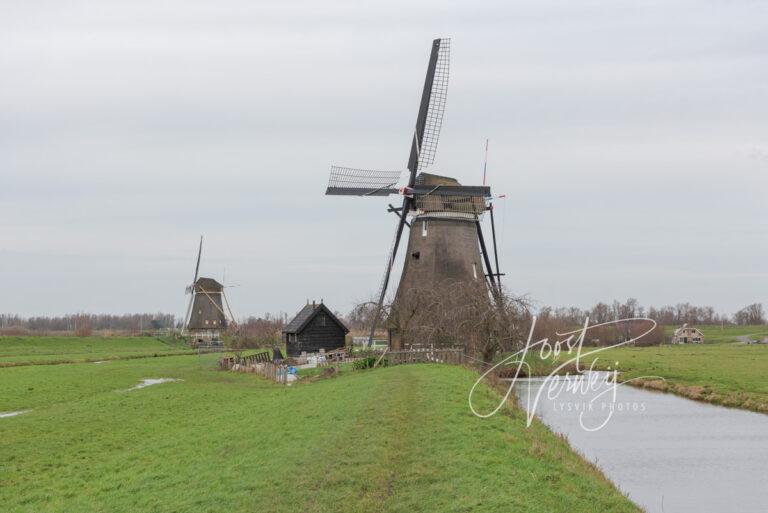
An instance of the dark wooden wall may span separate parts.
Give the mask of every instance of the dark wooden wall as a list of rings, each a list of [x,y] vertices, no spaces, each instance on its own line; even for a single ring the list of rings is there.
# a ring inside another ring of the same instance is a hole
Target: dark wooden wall
[[[308,353],[318,352],[321,348],[327,351],[334,349],[345,347],[345,331],[323,312],[319,312],[301,332],[296,334],[296,342],[289,342],[290,334],[284,334],[288,356],[299,356],[303,351]]]

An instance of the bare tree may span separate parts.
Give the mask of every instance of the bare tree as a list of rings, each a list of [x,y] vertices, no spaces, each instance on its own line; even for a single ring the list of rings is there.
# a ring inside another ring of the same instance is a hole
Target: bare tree
[[[518,347],[524,342],[526,327],[529,318],[527,301],[523,298],[515,297],[505,291],[495,296],[491,295],[484,283],[446,281],[431,289],[420,289],[401,292],[396,303],[391,306],[388,322],[396,334],[393,338],[400,347],[427,346],[443,347],[452,346],[461,346],[489,363],[498,352]]]
[[[734,314],[734,323],[741,325],[749,325],[764,324],[765,320],[763,308],[762,304],[758,303],[754,303],[743,308]]]
[[[374,297],[368,300],[359,302],[344,318],[348,326],[353,333],[363,333],[368,334],[375,317],[378,304]],[[380,318],[387,318],[383,314]],[[377,328],[382,328],[381,323]]]
[[[92,335],[92,326],[90,316],[86,314],[79,314],[74,317],[74,334],[79,337],[86,337]]]
[[[266,347],[270,348],[281,343],[281,335],[284,324],[284,315],[273,315],[268,313],[261,317],[250,317],[235,326],[231,326],[227,333],[227,337],[229,341],[228,345],[239,352],[246,349],[262,348]]]
[[[598,302],[591,310],[590,318],[597,323],[601,323],[608,322],[611,318],[610,307],[606,304],[602,302]]]

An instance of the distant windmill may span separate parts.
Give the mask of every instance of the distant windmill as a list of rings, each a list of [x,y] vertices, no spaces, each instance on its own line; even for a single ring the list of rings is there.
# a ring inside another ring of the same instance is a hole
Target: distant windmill
[[[198,340],[214,340],[218,339],[222,331],[235,322],[224,290],[224,286],[212,278],[198,277],[202,251],[203,237],[201,236],[199,246],[193,282],[186,289],[186,294],[191,295],[186,312],[183,330]]]
[[[402,171],[378,171],[332,166],[326,195],[383,196],[398,194],[403,196],[402,205],[398,208],[390,204],[388,211],[397,213],[399,219],[378,294],[377,308],[371,328],[369,339],[371,345],[381,313],[392,269],[404,227],[408,225],[410,232],[405,263],[394,304],[408,291],[433,288],[445,281],[472,282],[480,278],[494,296],[501,293],[498,266],[494,272],[489,258],[480,223],[482,214],[488,209],[491,196],[490,186],[463,186],[456,179],[422,172],[434,162],[446,101],[449,71],[450,39],[437,39],[433,42],[407,166],[408,180],[404,186],[398,186]],[[392,346],[400,345],[393,340],[398,335],[389,330]]]

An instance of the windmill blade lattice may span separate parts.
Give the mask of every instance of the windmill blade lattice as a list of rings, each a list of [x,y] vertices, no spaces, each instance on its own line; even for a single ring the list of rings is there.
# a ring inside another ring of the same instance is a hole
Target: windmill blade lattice
[[[436,65],[434,74],[424,130],[419,151],[418,169],[420,170],[429,166],[434,163],[435,156],[446,105],[449,79],[450,57],[450,38],[444,38],[440,40]]]
[[[381,171],[335,166],[331,166],[328,186],[326,190],[326,195],[382,196],[398,193],[397,184],[403,171]]]

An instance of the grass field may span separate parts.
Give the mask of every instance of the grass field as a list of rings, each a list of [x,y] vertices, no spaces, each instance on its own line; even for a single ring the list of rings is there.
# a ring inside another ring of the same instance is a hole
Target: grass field
[[[562,441],[537,422],[527,430],[523,413],[511,406],[502,414],[485,420],[474,417],[467,407],[467,393],[476,376],[470,370],[433,364],[404,366],[345,373],[336,378],[284,387],[269,383],[255,375],[215,371],[215,354],[112,361],[104,364],[35,365],[0,369],[0,412],[27,409],[32,412],[0,420],[0,502],[3,512],[98,512],[108,511],[199,512],[331,512],[398,512],[519,511],[549,513],[557,511],[622,513],[638,510]],[[144,378],[175,378],[183,381],[126,391]],[[484,388],[480,402],[496,399],[496,393]]]
[[[77,337],[67,336],[53,337],[0,337],[0,367],[19,365],[85,362],[147,356],[192,353],[189,348],[176,343],[167,342],[151,337]]]
[[[723,329],[716,327],[703,327],[706,344],[665,345],[645,347],[624,347],[605,350],[596,355],[582,358],[581,369],[588,369],[594,358],[598,359],[594,368],[605,370],[617,368],[622,374],[622,380],[632,380],[632,384],[656,390],[670,392],[696,400],[768,413],[768,344],[741,344],[738,337],[745,335],[755,337],[768,333],[765,326],[730,326]],[[530,366],[532,375],[547,375],[561,363],[575,357],[564,352],[558,360],[552,359],[540,360],[538,349],[527,355],[526,361]],[[649,376],[658,376],[665,379],[637,379]],[[598,348],[585,346],[583,352],[589,352]],[[664,327],[671,334],[674,328]]]
[[[631,347],[611,349],[597,355],[599,367],[617,366],[624,380],[646,376],[662,376],[666,381],[649,379],[641,380],[636,383],[650,388],[672,392],[697,400],[768,413],[768,344],[746,345],[732,343],[715,343],[699,345],[670,345],[635,348]],[[587,367],[592,359],[586,359]]]

